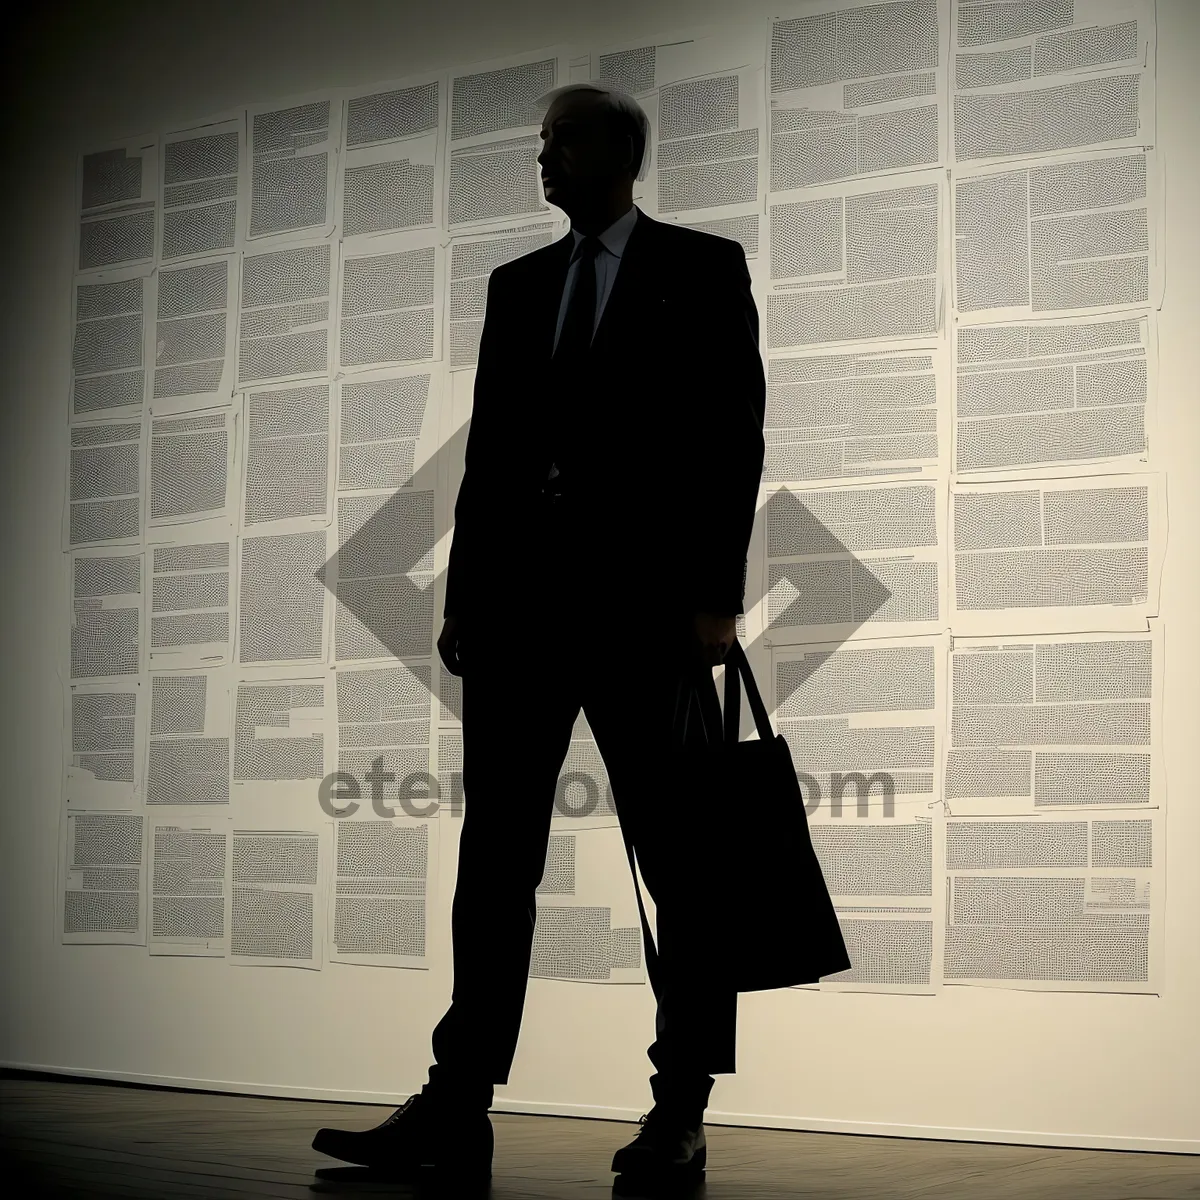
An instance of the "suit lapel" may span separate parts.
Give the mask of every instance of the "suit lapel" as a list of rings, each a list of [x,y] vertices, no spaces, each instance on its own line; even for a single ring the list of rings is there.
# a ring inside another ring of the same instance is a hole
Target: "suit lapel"
[[[649,260],[647,244],[651,237],[651,221],[639,208],[637,218],[631,230],[621,257],[616,277],[601,316],[591,347],[592,355],[604,353],[615,332],[619,331],[633,301],[643,293]]]
[[[574,246],[574,235],[569,229],[565,236],[551,246],[544,259],[544,275],[535,301],[539,309],[532,327],[538,331],[538,344],[536,348],[536,358],[538,362],[548,363],[552,358],[558,313]]]

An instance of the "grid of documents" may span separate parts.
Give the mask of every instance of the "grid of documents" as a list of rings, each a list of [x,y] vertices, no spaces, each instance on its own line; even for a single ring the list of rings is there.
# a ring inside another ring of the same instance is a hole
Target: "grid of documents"
[[[1167,545],[1165,476],[1156,468],[1157,314],[1164,292],[1163,169],[1155,148],[1155,12],[1149,0],[808,0],[774,14],[600,47],[565,45],[395,80],[278,99],[87,150],[78,161],[62,534],[72,623],[60,642],[66,713],[58,899],[61,942],[141,945],[151,954],[320,970],[368,965],[447,970],[457,820],[464,813],[462,688],[437,655],[443,583],[491,272],[569,235],[566,214],[545,202],[537,160],[546,91],[589,80],[633,94],[650,118],[650,141],[633,197],[645,215],[738,242],[752,277],[767,384],[766,455],[739,629],[800,778],[815,844],[854,965],[813,988],[935,995],[945,986],[1162,992],[1165,823],[1159,587]],[[645,983],[641,932],[608,772],[582,712],[558,778],[529,975],[578,983]]]

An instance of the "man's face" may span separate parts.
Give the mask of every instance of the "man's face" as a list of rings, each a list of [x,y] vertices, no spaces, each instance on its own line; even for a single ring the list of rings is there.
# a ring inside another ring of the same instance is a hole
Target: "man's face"
[[[543,147],[538,157],[547,201],[569,211],[573,200],[607,188],[622,171],[621,148],[611,136],[595,99],[583,92],[560,97],[552,104],[544,117],[541,133]],[[623,153],[630,153],[627,143]]]

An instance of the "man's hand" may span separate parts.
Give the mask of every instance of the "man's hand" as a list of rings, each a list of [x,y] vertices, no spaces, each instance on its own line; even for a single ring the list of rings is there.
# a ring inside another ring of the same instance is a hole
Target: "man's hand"
[[[723,662],[736,637],[736,615],[723,615],[706,612],[696,612],[693,618],[693,629],[696,639],[693,648],[700,661],[710,667],[718,666]]]
[[[439,655],[448,672],[456,676],[463,675],[463,665],[459,654],[461,638],[461,619],[449,615],[444,622],[443,629],[437,643]]]

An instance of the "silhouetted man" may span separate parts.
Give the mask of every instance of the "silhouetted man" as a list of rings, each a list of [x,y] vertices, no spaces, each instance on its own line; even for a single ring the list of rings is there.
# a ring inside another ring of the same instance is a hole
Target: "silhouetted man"
[[[722,662],[743,608],[746,558],[763,464],[765,389],[756,311],[743,249],[735,241],[650,218],[632,203],[632,183],[643,174],[649,122],[632,97],[575,84],[550,93],[539,158],[546,198],[572,218],[570,235],[492,271],[447,577],[440,657],[462,681],[464,815],[453,909],[453,1000],[434,1031],[429,1083],[380,1127],[360,1132],[321,1130],[313,1147],[348,1162],[399,1169],[423,1163],[484,1179],[491,1173],[493,1084],[507,1082],[520,1026],[557,782],[581,706],[603,758],[621,826],[637,848],[639,814],[655,803],[660,751],[669,740],[678,682]],[[612,1169],[627,1175],[697,1175],[706,1161],[702,1119],[715,1073],[734,1072],[737,993],[713,967],[673,953],[672,919],[660,903],[657,936],[660,969],[651,1086],[655,1102],[633,1142],[616,1153]],[[664,865],[637,859],[655,902],[665,893]]]

